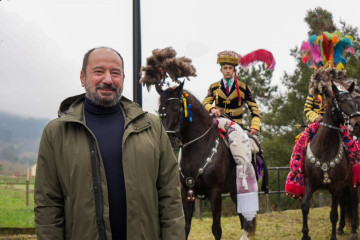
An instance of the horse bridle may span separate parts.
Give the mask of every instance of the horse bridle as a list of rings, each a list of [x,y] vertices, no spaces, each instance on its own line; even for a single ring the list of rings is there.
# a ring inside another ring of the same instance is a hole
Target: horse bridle
[[[340,107],[337,100],[336,96],[334,96],[333,100],[335,107],[333,106],[331,110],[333,115],[336,109],[342,116],[344,120],[344,124],[345,126],[350,125],[350,119],[357,116],[360,116],[360,112],[358,111],[357,111],[353,113],[349,116],[345,113],[344,112]],[[348,93],[348,91],[343,91],[339,92],[339,96],[341,94]]]
[[[179,112],[179,117],[177,125],[175,129],[176,130],[166,130],[166,133],[174,134],[177,138],[181,139],[180,130],[180,123],[181,125],[183,110],[184,112],[182,105],[183,102],[182,99],[178,98],[169,98],[165,100],[167,101],[165,102],[173,100],[178,100],[180,102],[181,106]],[[161,119],[163,119],[167,117],[166,110],[165,106],[160,109],[164,111],[164,113],[159,113]]]

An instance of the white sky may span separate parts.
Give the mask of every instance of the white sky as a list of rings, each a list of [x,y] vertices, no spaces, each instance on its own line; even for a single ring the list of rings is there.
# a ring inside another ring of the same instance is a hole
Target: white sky
[[[83,55],[89,49],[99,46],[108,46],[117,49],[123,56],[125,63],[125,82],[124,95],[132,100],[132,1],[128,0],[64,0],[60,1],[48,0],[0,0],[0,79],[1,85],[0,110],[27,117],[56,118],[59,103],[67,97],[84,92],[79,79]],[[300,45],[306,39],[308,30],[304,18],[307,10],[320,6],[332,12],[336,25],[341,19],[353,26],[360,27],[360,18],[358,14],[360,7],[360,0],[348,0],[341,3],[337,0],[301,0],[296,1],[286,0],[254,0],[250,1],[236,0],[211,1],[207,0],[142,0],[141,4],[142,36],[142,66],[153,49],[171,46],[177,51],[178,55],[192,58],[198,77],[185,82],[185,87],[201,100],[206,96],[208,86],[222,77],[216,62],[216,54],[223,50],[233,50],[243,55],[257,49],[263,48],[272,52],[277,62],[273,76],[272,84],[281,86],[280,79],[285,71],[292,73],[295,67],[295,62],[289,54],[291,49]],[[143,87],[143,109],[153,113],[158,107],[158,96],[154,88],[149,92]]]

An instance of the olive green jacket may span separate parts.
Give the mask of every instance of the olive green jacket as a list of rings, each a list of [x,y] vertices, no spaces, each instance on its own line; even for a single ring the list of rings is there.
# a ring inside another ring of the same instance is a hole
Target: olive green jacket
[[[112,239],[109,218],[109,208],[107,186],[104,168],[98,144],[94,135],[83,121],[83,110],[84,94],[65,99],[59,108],[59,118],[51,121],[44,129],[40,143],[35,184],[35,222],[38,239],[72,239],[79,240]],[[122,157],[126,191],[127,213],[127,239],[162,239],[171,240],[185,239],[184,220],[179,185],[178,166],[168,138],[161,123],[157,117],[142,111],[138,105],[122,97],[121,105],[125,115],[125,127],[122,145]]]

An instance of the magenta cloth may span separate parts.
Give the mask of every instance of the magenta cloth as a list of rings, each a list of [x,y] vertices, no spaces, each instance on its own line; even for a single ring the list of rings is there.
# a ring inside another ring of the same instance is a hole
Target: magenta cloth
[[[316,122],[309,125],[300,136],[293,149],[290,161],[290,171],[287,177],[285,187],[285,192],[291,196],[295,198],[302,198],[305,193],[304,164],[304,160],[306,155],[306,149],[308,144],[315,135],[321,123]],[[351,164],[354,177],[353,178],[354,186],[360,186],[360,166],[358,163],[360,160],[360,151],[359,153],[360,146],[357,140],[353,138],[349,131],[348,131],[346,127],[341,125],[340,129],[344,129],[340,134],[346,147],[347,159]]]

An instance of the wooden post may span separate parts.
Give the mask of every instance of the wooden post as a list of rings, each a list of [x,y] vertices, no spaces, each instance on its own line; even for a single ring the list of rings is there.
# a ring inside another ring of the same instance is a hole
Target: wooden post
[[[29,206],[29,181],[30,175],[29,177],[30,173],[30,168],[28,165],[27,169],[27,173],[26,186],[26,206]]]
[[[265,194],[266,204],[266,213],[269,213],[270,211],[270,199],[269,194]]]
[[[320,192],[319,195],[319,207],[323,207],[324,205],[324,196],[322,192]]]
[[[201,206],[200,207],[201,203],[201,200],[197,198],[196,197],[195,204],[195,213],[196,219],[202,219]]]

